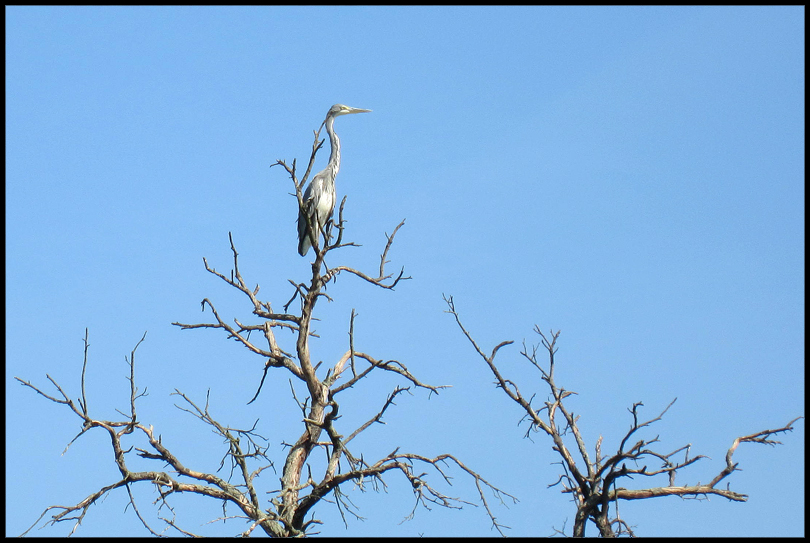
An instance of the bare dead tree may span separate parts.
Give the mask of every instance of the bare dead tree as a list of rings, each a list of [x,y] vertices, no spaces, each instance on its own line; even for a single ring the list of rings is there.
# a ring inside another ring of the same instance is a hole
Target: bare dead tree
[[[346,487],[370,485],[374,490],[388,488],[383,476],[388,472],[399,473],[411,484],[415,501],[410,519],[419,505],[452,508],[482,504],[495,530],[504,533],[486,498],[489,491],[503,504],[504,498],[515,500],[449,453],[430,457],[395,449],[378,460],[367,460],[363,453],[350,448],[355,438],[379,422],[400,394],[423,388],[431,395],[446,387],[424,383],[399,361],[381,359],[355,348],[354,331],[355,313],[352,309],[347,351],[326,367],[313,363],[309,341],[316,336],[311,327],[316,304],[322,298],[330,299],[325,287],[341,273],[349,273],[377,287],[390,290],[406,278],[402,268],[397,275],[386,273],[387,257],[403,221],[387,237],[376,277],[347,266],[326,267],[326,258],[333,251],[356,244],[343,241],[345,196],[339,208],[338,220],[311,237],[315,257],[307,282],[292,282],[292,296],[277,313],[269,302],[259,299],[259,286],[249,288],[239,269],[239,254],[229,233],[234,269],[227,275],[219,272],[203,259],[205,269],[245,296],[252,315],[260,319],[258,324],[243,324],[239,318],[224,320],[208,297],[201,301],[202,310],[211,310],[213,323],[172,323],[182,329],[218,329],[264,360],[264,371],[251,404],[259,395],[271,370],[288,374],[292,396],[301,412],[301,434],[290,441],[277,485],[260,489],[261,474],[269,468],[276,469],[267,440],[255,428],[237,429],[217,421],[210,411],[209,396],[202,406],[176,388],[174,394],[183,399],[177,407],[195,417],[223,438],[225,447],[220,465],[231,464],[228,478],[189,467],[174,454],[152,426],[139,421],[135,402],[144,396],[135,385],[135,346],[126,362],[130,365],[130,409],[117,420],[100,419],[90,413],[84,385],[89,344],[85,335],[85,356],[81,376],[81,397],[75,400],[50,376],[46,376],[58,393],[52,395],[26,381],[18,380],[50,401],[67,406],[82,422],[81,430],[71,443],[89,431],[98,427],[108,433],[120,478],[95,491],[71,506],[49,506],[25,534],[51,513],[44,526],[73,521],[72,535],[94,503],[117,488],[126,487],[133,510],[149,532],[156,536],[170,528],[184,535],[196,535],[181,527],[170,500],[173,494],[192,493],[222,502],[223,520],[242,519],[247,527],[239,535],[249,536],[258,528],[269,536],[282,537],[310,535],[321,521],[314,516],[316,506],[331,496],[345,523],[345,511],[355,515]],[[391,391],[383,405],[357,428],[339,428],[341,392],[366,384],[381,371],[396,374],[404,383]],[[442,482],[451,485],[449,470],[459,470],[473,479],[477,489],[476,503],[445,494],[421,467],[429,468]],[[139,511],[131,487],[138,482],[155,486],[163,530],[153,527]],[[322,143],[317,131],[305,177],[297,179],[295,162],[276,161],[292,178],[299,208],[303,207],[302,191]],[[127,461],[133,452],[141,458],[160,466],[150,471],[133,471]],[[324,451],[325,468],[313,459],[315,451]],[[295,384],[305,387],[307,397],[299,401]],[[279,331],[292,332],[283,339],[276,338]],[[293,345],[284,345],[288,337],[294,338]],[[297,311],[289,312],[297,300]],[[262,499],[269,492],[271,500]]]
[[[605,455],[602,451],[602,435],[595,443],[592,457],[579,428],[579,418],[566,406],[565,399],[576,393],[558,386],[554,378],[556,345],[560,332],[551,331],[548,336],[535,326],[548,357],[547,366],[538,357],[539,345],[529,347],[524,343],[520,354],[537,370],[548,387],[547,401],[534,403],[535,395],[527,399],[514,382],[504,377],[494,361],[500,349],[514,342],[506,340],[495,346],[489,355],[482,350],[461,322],[451,295],[445,298],[448,308],[463,333],[486,363],[496,380],[495,385],[520,406],[529,425],[525,438],[532,432],[544,432],[552,441],[552,449],[560,456],[561,476],[548,487],[562,485],[562,493],[571,494],[577,509],[572,532],[575,537],[584,537],[588,521],[593,522],[603,537],[634,536],[632,528],[618,513],[618,500],[636,500],[667,496],[679,496],[686,499],[700,499],[710,495],[717,495],[732,501],[745,502],[748,496],[717,485],[739,468],[732,457],[740,443],[782,444],[772,437],[792,430],[795,422],[804,417],[798,417],[779,428],[761,431],[735,439],[725,455],[725,465],[709,483],[675,487],[676,473],[707,456],[691,456],[691,445],[686,445],[668,453],[657,452],[653,447],[659,438],[638,437],[639,431],[661,420],[677,398],[664,408],[658,416],[645,421],[640,418],[641,401],[629,408],[632,422],[615,453]],[[663,475],[668,478],[668,485],[632,489],[620,487],[617,482],[635,477],[641,480]],[[656,463],[657,467],[648,467],[648,463]],[[556,532],[564,536],[564,529]],[[614,511],[611,519],[611,503]]]

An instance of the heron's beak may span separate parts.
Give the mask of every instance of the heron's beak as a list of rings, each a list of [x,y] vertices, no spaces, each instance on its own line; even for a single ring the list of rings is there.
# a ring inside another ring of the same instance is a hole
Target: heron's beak
[[[347,106],[347,111],[345,111],[346,114],[350,114],[361,113],[370,112],[373,110],[348,107]]]

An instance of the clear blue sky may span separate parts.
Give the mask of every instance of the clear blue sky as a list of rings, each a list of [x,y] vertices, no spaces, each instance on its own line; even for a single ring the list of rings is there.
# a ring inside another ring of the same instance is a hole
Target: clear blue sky
[[[547,439],[525,440],[520,411],[502,392],[445,310],[442,294],[453,295],[466,325],[486,351],[507,338],[518,342],[498,355],[502,369],[527,395],[546,392],[518,354],[520,341],[537,342],[532,327],[560,330],[557,383],[580,394],[570,401],[591,448],[601,433],[612,451],[631,422],[626,408],[641,400],[651,418],[677,396],[677,403],[647,437],[659,435],[664,453],[691,442],[693,453],[711,456],[680,475],[678,485],[709,481],[720,469],[734,437],[782,425],[805,412],[804,7],[472,8],[6,7],[6,536],[21,533],[48,505],[74,503],[118,477],[105,434],[89,433],[59,456],[81,427],[78,418],[13,381],[15,375],[47,388],[47,373],[77,398],[85,327],[90,328],[89,409],[102,419],[127,408],[126,357],[145,331],[149,332],[137,355],[137,383],[149,390],[138,411],[189,466],[216,471],[223,445],[207,428],[173,406],[175,387],[202,403],[209,388],[211,412],[224,424],[247,428],[256,420],[282,466],[282,442],[293,442],[300,431],[286,373],[272,373],[258,402],[245,406],[257,387],[263,362],[218,332],[178,330],[170,322],[210,322],[199,301],[208,296],[223,316],[252,322],[245,300],[203,269],[202,256],[223,273],[232,267],[227,232],[233,232],[244,277],[278,308],[292,296],[288,279],[305,280],[310,260],[297,256],[292,184],[274,160],[307,160],[314,131],[333,102],[372,109],[374,113],[337,119],[344,152],[337,192],[347,196],[348,237],[364,247],[340,252],[341,263],[374,272],[388,231],[407,218],[389,258],[414,278],[388,293],[346,276],[328,289],[335,302],[320,304],[315,357],[330,365],[346,350],[349,314],[357,309],[355,347],[380,358],[400,360],[426,383],[454,385],[438,397],[402,396],[384,420],[354,445],[369,460],[397,448],[427,455],[449,452],[522,501],[508,509],[493,503],[495,514],[517,536],[546,535],[573,522],[574,507],[551,485],[560,473]],[[644,536],[798,536],[804,533],[804,421],[777,448],[743,444],[734,456],[744,470],[729,477],[731,489],[751,495],[748,503],[663,499],[621,504],[621,514]],[[408,482],[391,475],[387,493],[350,493],[366,521],[349,520],[348,530],[331,504],[318,508],[324,535],[495,535],[482,508],[417,510],[414,520],[399,524],[413,506]],[[78,533],[85,536],[146,534],[121,490],[91,509]],[[341,422],[348,431],[377,412],[397,381],[379,375],[344,399]],[[244,529],[242,522],[203,525],[222,511],[196,497],[178,496],[174,503],[180,525],[194,533],[232,535]],[[461,472],[446,493],[474,500],[476,490]],[[144,512],[156,495],[145,485],[136,495]],[[276,488],[277,475],[264,472],[262,491]],[[37,535],[65,535],[71,527],[63,524]]]

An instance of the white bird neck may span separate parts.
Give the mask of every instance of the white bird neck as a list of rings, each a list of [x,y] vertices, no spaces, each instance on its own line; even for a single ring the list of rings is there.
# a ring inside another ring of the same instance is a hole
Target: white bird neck
[[[333,128],[334,117],[330,117],[325,121],[326,129],[330,139],[331,152],[327,168],[332,169],[336,175],[339,169],[341,156],[340,155],[340,141]]]

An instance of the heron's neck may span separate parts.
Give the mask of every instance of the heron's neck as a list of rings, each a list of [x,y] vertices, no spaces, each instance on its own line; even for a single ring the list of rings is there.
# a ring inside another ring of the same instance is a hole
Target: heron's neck
[[[326,122],[326,129],[330,139],[331,152],[327,168],[332,169],[336,175],[339,169],[340,163],[340,141],[333,128],[334,117],[329,117]]]

